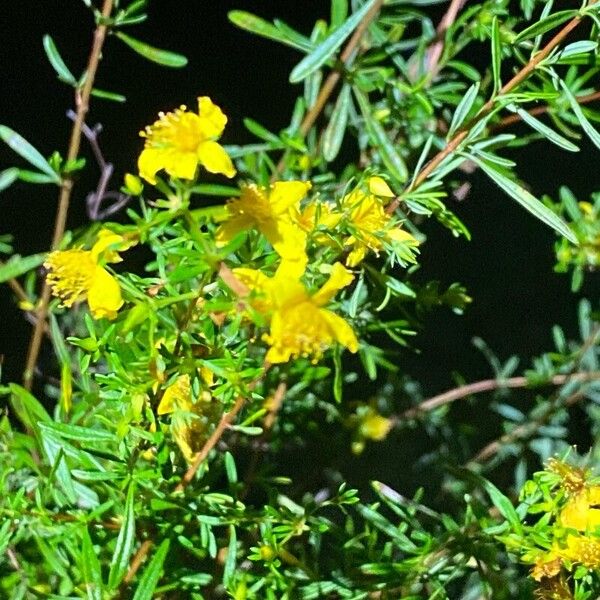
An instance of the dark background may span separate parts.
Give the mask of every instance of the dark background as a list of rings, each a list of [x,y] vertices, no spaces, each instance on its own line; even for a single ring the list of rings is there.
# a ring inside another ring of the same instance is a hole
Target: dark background
[[[465,284],[474,301],[463,317],[441,308],[428,316],[414,346],[421,354],[408,350],[401,355],[402,369],[420,380],[428,395],[452,386],[451,372],[459,371],[468,381],[492,375],[482,355],[471,344],[472,336],[479,335],[504,359],[514,352],[526,358],[552,348],[551,328],[554,323],[562,324],[570,336],[577,336],[576,311],[579,297],[598,298],[598,279],[589,276],[580,295],[571,295],[569,277],[552,273],[554,234],[496,189],[479,172],[471,175],[472,191],[464,202],[448,202],[472,232],[473,240],[455,239],[433,221],[425,227],[431,236],[422,249],[420,279],[439,279],[446,286],[457,280]],[[147,62],[113,37],[108,39],[96,86],[125,94],[129,100],[123,105],[93,98],[88,123],[103,123],[101,143],[106,158],[116,165],[115,188],[124,172],[133,171],[142,143],[137,132],[155,119],[156,113],[185,103],[193,107],[197,95],[210,95],[230,118],[223,142],[242,143],[252,141],[241,120],[248,115],[276,131],[286,126],[299,88],[290,85],[286,78],[301,56],[292,49],[250,35],[228,24],[226,11],[239,7],[270,19],[278,17],[307,34],[316,18],[329,18],[329,1],[317,0],[284,3],[273,0],[222,0],[216,3],[199,0],[153,0],[148,21],[130,31],[135,37],[186,54],[191,61],[185,70],[169,70]],[[0,122],[16,130],[48,156],[55,148],[65,155],[69,128],[64,111],[72,106],[72,90],[58,81],[42,50],[42,34],[51,33],[66,63],[77,76],[85,66],[91,42],[92,18],[81,0],[22,0],[3,3],[0,19]],[[581,200],[597,188],[598,152],[584,141],[579,155],[560,151],[540,142],[512,155],[519,162],[519,173],[536,194],[556,195],[559,185],[566,181]],[[22,254],[44,251],[49,247],[58,191],[50,186],[15,185],[0,196],[0,233],[13,233],[15,250]],[[19,380],[30,329],[5,286],[0,289],[0,355],[4,355],[4,380]],[[84,198],[97,182],[92,160],[73,194],[68,226],[73,228],[85,223]],[[22,162],[3,145],[0,149],[0,169]],[[82,154],[92,158],[84,140]]]

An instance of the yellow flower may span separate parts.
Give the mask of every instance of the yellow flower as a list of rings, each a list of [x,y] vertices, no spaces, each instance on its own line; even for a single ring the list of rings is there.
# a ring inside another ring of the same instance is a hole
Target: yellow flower
[[[293,219],[296,224],[306,233],[310,233],[316,229],[322,228],[327,230],[335,228],[343,216],[333,210],[329,205],[324,203],[312,202],[301,211],[296,212]],[[318,241],[323,240],[324,236],[318,236]]]
[[[385,182],[380,178],[371,178],[369,182],[370,189],[368,194],[358,187],[344,197],[341,202],[342,209],[347,215],[349,226],[353,233],[345,242],[351,249],[346,261],[347,266],[354,267],[363,260],[369,250],[373,251],[377,254],[383,248],[385,243],[401,242],[413,246],[419,245],[417,240],[409,233],[394,225],[391,215],[386,213],[382,197],[389,197],[389,194],[393,194]],[[373,189],[377,194],[373,193]]]
[[[222,146],[215,141],[222,133],[227,122],[227,118],[218,106],[214,105],[209,97],[198,97],[198,114],[187,110],[185,106],[168,113],[159,113],[159,119],[139,134],[146,139],[145,146],[138,160],[138,166],[141,176],[152,184],[156,183],[155,174],[163,168],[172,177],[190,180],[194,179],[198,163],[210,172],[223,174],[230,178],[234,176],[236,172],[231,160]]]
[[[96,319],[103,318],[114,319],[123,303],[119,282],[99,263],[104,262],[119,262],[121,259],[116,251],[125,249],[131,245],[123,237],[108,230],[104,229],[99,232],[97,241],[90,251],[78,248],[50,253],[43,266],[48,270],[47,281],[52,290],[52,294],[60,299],[63,306],[70,307],[76,302],[87,299],[91,314]]]
[[[544,578],[551,578],[556,576],[560,573],[561,567],[561,557],[554,551],[553,550],[540,555],[536,560],[530,575],[537,581],[539,582]]]
[[[385,417],[370,409],[366,415],[362,419],[360,425],[360,435],[364,438],[376,441],[381,441],[385,439],[393,426],[393,421],[390,419]]]
[[[328,309],[323,308],[333,297],[337,291],[347,286],[353,279],[353,275],[339,263],[334,264],[328,281],[315,293],[310,295],[300,280],[297,261],[283,261],[273,278],[254,270],[242,268],[233,270],[235,274],[257,297],[258,303],[253,304],[254,308],[270,315],[270,331],[262,337],[271,346],[266,356],[266,361],[273,364],[286,362],[299,356],[310,357],[316,362],[327,348],[337,342],[353,352],[358,351],[358,342],[353,330],[346,321]]]
[[[568,535],[566,541],[566,548],[561,551],[561,556],[575,563],[579,563],[589,569],[596,569],[600,568],[600,539],[593,537],[578,535]]]
[[[582,491],[569,500],[561,512],[559,520],[562,526],[580,531],[595,531],[600,525],[600,508],[593,508],[600,504],[600,486],[593,486]]]
[[[191,380],[188,374],[179,376],[172,384],[167,387],[157,408],[157,415],[172,414],[170,430],[173,437],[187,462],[192,463],[208,437],[209,425],[218,418],[219,404],[214,401],[210,393],[206,389],[201,393],[199,398],[194,403],[191,385]],[[207,382],[205,374],[201,373],[202,378]]]
[[[306,243],[306,233],[294,224],[292,217],[292,211],[297,211],[301,200],[305,197],[311,186],[310,182],[295,181],[275,182],[268,188],[263,187],[252,184],[242,187],[241,197],[230,200],[227,206],[229,217],[219,228],[216,235],[217,244],[222,246],[228,243],[241,231],[256,228],[263,234],[281,257],[288,260],[298,260],[304,255]]]

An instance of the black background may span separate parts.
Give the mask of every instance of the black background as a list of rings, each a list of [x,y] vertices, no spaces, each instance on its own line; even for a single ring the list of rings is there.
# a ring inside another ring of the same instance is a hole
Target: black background
[[[525,357],[552,348],[551,325],[560,322],[571,336],[577,335],[576,314],[579,297],[598,298],[598,278],[589,276],[580,295],[571,295],[569,277],[552,273],[554,234],[496,189],[479,172],[471,176],[472,191],[464,202],[449,201],[450,206],[465,222],[473,234],[472,242],[454,238],[433,221],[424,227],[431,237],[422,248],[420,280],[439,279],[445,286],[457,280],[466,285],[474,301],[463,317],[442,308],[428,316],[414,346],[421,354],[406,349],[400,357],[401,369],[419,378],[429,395],[452,385],[451,373],[458,370],[469,380],[492,375],[484,359],[471,345],[472,336],[479,335],[504,359],[514,352]],[[306,34],[316,18],[329,18],[328,0],[293,2],[247,0],[208,2],[197,0],[156,0],[151,3],[148,22],[131,30],[133,36],[188,55],[190,63],[183,71],[166,69],[145,61],[112,36],[107,40],[96,86],[125,94],[129,101],[122,105],[93,98],[88,122],[104,124],[101,144],[106,157],[117,166],[116,188],[124,171],[133,171],[142,144],[137,132],[154,119],[158,110],[169,110],[183,103],[193,106],[197,95],[210,95],[230,118],[223,142],[240,143],[252,141],[241,120],[249,115],[274,131],[286,126],[299,88],[288,84],[288,73],[301,57],[294,50],[240,31],[227,22],[227,10],[241,7],[269,19],[279,17]],[[55,148],[66,154],[69,125],[64,112],[72,106],[72,90],[58,81],[42,50],[42,35],[50,32],[70,69],[78,75],[85,66],[91,42],[92,18],[81,0],[22,0],[3,3],[0,19],[0,122],[16,130],[48,156]],[[580,154],[562,152],[540,142],[513,154],[519,173],[537,196],[547,192],[555,197],[560,184],[566,181],[581,200],[598,187],[598,152],[584,140]],[[17,184],[0,195],[0,233],[13,233],[16,252],[23,254],[44,251],[49,247],[58,191],[52,187]],[[0,289],[0,354],[4,356],[4,380],[19,380],[30,329],[5,286]],[[67,226],[73,228],[85,223],[84,196],[95,187],[97,174],[91,166],[76,184]],[[0,169],[22,162],[8,150],[0,146]],[[83,155],[91,157],[84,140]]]

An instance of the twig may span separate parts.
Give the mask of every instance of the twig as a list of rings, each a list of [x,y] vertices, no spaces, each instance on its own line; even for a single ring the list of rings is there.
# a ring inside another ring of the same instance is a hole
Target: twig
[[[495,131],[500,130],[522,121],[520,114],[514,114],[503,118],[497,123],[491,126],[490,130]],[[575,97],[575,99],[579,105],[590,103],[600,99],[600,91],[599,91],[588,94]],[[547,113],[551,108],[549,105],[535,107],[527,111],[530,115],[535,116]]]
[[[573,406],[588,395],[584,389],[579,389],[565,399],[561,401],[559,393],[555,391],[554,398],[550,402],[546,411],[534,420],[523,424],[482,448],[466,465],[467,469],[474,464],[480,463],[494,456],[504,445],[522,438],[528,437],[549,420],[557,408]],[[595,325],[579,350],[574,369],[578,368],[587,351],[596,344],[600,335],[600,325]],[[573,372],[564,376],[564,384],[574,381],[584,381],[579,376],[583,373]],[[598,373],[590,372],[590,375]],[[594,377],[588,381],[598,378]]]
[[[521,376],[505,379],[488,379],[461,386],[430,398],[422,402],[418,405],[405,411],[394,420],[398,421],[415,418],[424,413],[429,412],[441,406],[475,394],[499,389],[518,388],[524,388],[530,385],[529,381],[526,377]],[[560,386],[571,380],[582,382],[600,380],[600,372],[595,371],[593,372],[582,372],[571,374],[565,374],[555,375],[547,383],[556,386]]]
[[[152,546],[152,541],[149,539],[143,541],[136,553],[131,561],[129,568],[123,580],[123,584],[128,584],[132,581]]]
[[[238,397],[230,411],[223,414],[219,422],[213,432],[204,445],[196,457],[193,463],[188,469],[174,490],[175,493],[182,492],[185,488],[193,479],[200,466],[208,456],[210,452],[218,442],[222,436],[225,430],[229,428],[236,416],[244,406],[246,399],[242,396]]]
[[[436,30],[436,40],[429,48],[427,52],[425,62],[429,80],[431,80],[436,76],[439,69],[439,63],[444,47],[444,38],[445,32],[449,29],[456,19],[459,12],[466,2],[466,0],[451,0],[450,4],[447,11],[441,20]]]
[[[314,124],[324,108],[332,93],[341,77],[341,70],[333,70],[329,74],[321,88],[315,102],[305,116],[299,127],[299,132],[302,138],[306,136]],[[340,60],[344,69],[349,67],[355,50],[368,27],[378,14],[383,4],[384,0],[377,0],[358,25],[344,49],[340,55]],[[276,168],[276,173],[280,173],[283,169],[285,163],[282,157]]]
[[[79,152],[82,134],[82,127],[89,108],[89,101],[108,28],[106,23],[113,10],[113,0],[104,0],[99,23],[94,34],[94,39],[86,71],[85,81],[81,90],[77,89],[76,94],[77,115],[72,130],[66,160],[67,162],[75,160]],[[50,291],[48,284],[44,280],[39,306],[37,312],[37,319],[30,342],[23,379],[25,389],[31,389],[34,371],[40,351],[44,328],[47,316]],[[74,181],[71,175],[65,175],[61,184],[51,248],[57,248],[64,234],[70,200],[73,188]]]
[[[583,20],[583,16],[576,16],[570,21],[537,53],[530,59],[528,63],[507,82],[499,91],[497,95],[491,98],[485,103],[476,116],[460,129],[441,151],[436,154],[421,170],[410,185],[406,188],[403,195],[420,186],[439,165],[449,156],[457,150],[460,145],[467,137],[470,130],[493,110],[497,98],[507,94],[529,77],[536,68]],[[402,200],[402,196],[398,196],[386,207],[386,212],[390,213],[394,212]]]

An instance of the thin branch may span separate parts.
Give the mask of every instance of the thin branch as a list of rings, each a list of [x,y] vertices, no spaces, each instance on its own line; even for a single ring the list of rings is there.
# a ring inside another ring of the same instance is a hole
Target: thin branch
[[[316,99],[314,104],[307,113],[304,118],[299,127],[299,132],[302,138],[306,136],[323,110],[341,77],[341,69],[331,71],[322,86]],[[358,25],[344,49],[340,55],[343,70],[349,68],[353,59],[353,55],[362,37],[371,23],[376,18],[385,0],[377,0]],[[277,164],[276,173],[280,173],[283,169],[285,163],[283,159]]]
[[[480,393],[499,389],[522,388],[530,387],[530,382],[526,377],[520,376],[506,379],[488,379],[468,384],[452,389],[423,401],[418,405],[405,411],[394,420],[399,421],[415,418],[424,413],[432,411],[439,407],[469,396]],[[547,383],[556,386],[564,385],[568,381],[586,382],[591,381],[600,380],[600,372],[596,371],[592,372],[580,372],[572,374],[565,374],[555,375]]]
[[[152,546],[152,540],[148,539],[143,541],[138,550],[132,559],[128,570],[123,580],[123,584],[128,584],[132,581],[147,555],[150,550]]]
[[[430,81],[437,75],[439,68],[439,62],[443,52],[444,46],[444,37],[446,32],[452,25],[455,21],[459,12],[467,1],[465,0],[451,0],[450,4],[447,11],[441,20],[436,30],[436,40],[428,49],[425,60],[426,67]]]
[[[77,89],[76,94],[76,117],[72,130],[66,158],[67,162],[75,160],[78,155],[81,141],[83,124],[89,108],[89,101],[108,28],[106,23],[113,10],[113,0],[104,0],[99,23],[94,34],[94,39],[86,71],[85,81],[81,90]],[[30,342],[23,379],[25,389],[31,389],[34,371],[40,351],[44,329],[48,311],[48,305],[51,293],[48,285],[44,280],[39,306],[37,312],[37,319]],[[61,185],[52,241],[52,249],[56,249],[64,235],[67,217],[74,181],[71,175],[65,175]]]
[[[497,131],[513,125],[522,121],[520,114],[512,114],[502,119],[491,127],[491,131]],[[588,94],[575,97],[577,103],[581,105],[593,102],[600,99],[600,91],[599,91]],[[535,107],[527,111],[531,116],[536,116],[544,114],[550,111],[551,107],[547,105]]]
[[[471,129],[491,112],[495,105],[497,98],[507,94],[529,77],[529,76],[537,67],[583,20],[583,16],[576,16],[570,21],[537,53],[530,59],[528,63],[507,82],[500,90],[497,95],[491,98],[485,103],[476,116],[460,129],[441,151],[436,154],[421,170],[405,191],[404,194],[420,186],[439,165],[449,156],[455,152],[467,137]],[[386,211],[390,213],[394,212],[402,200],[402,196],[398,196],[387,206]]]

